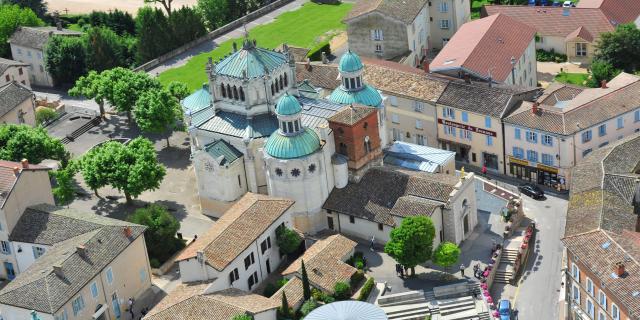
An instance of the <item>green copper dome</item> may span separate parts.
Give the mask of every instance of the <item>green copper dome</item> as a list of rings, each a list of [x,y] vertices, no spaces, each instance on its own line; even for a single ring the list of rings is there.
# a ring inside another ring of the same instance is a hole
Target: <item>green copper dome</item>
[[[359,56],[355,53],[349,50],[344,54],[343,54],[340,60],[339,65],[339,72],[354,72],[363,69],[363,65],[361,60]]]
[[[303,131],[295,135],[289,136],[284,135],[278,131],[274,132],[268,139],[264,147],[265,152],[272,157],[280,159],[291,159],[303,157],[311,154],[317,151],[320,147],[320,140],[316,133],[312,129],[305,128]]]
[[[257,47],[255,47],[250,41],[246,40],[242,49],[237,51],[226,57],[216,65],[215,70],[217,74],[238,78],[244,78],[242,77],[253,78],[260,77],[271,73],[282,65],[289,63],[286,54]]]
[[[290,95],[287,93],[281,97],[276,105],[276,113],[279,115],[293,115],[298,113],[302,111],[302,107],[301,105],[295,96]]]
[[[356,103],[372,107],[380,107],[382,104],[382,98],[379,92],[374,88],[368,85],[364,85],[361,90],[355,91],[350,91],[346,90],[341,86],[335,89],[329,97],[329,100],[336,103],[344,105],[348,105]]]

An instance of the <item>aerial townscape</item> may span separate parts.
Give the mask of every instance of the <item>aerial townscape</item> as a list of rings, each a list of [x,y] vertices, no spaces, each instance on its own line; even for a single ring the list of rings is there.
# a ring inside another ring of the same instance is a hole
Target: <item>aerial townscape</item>
[[[0,0],[0,320],[640,320],[640,0]]]

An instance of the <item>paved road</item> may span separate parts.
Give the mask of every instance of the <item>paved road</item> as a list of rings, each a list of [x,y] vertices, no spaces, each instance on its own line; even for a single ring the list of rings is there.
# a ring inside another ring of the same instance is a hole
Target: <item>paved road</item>
[[[193,57],[202,53],[211,51],[217,47],[219,43],[226,41],[233,38],[237,38],[243,36],[244,32],[244,27],[241,26],[218,37],[203,43],[163,63],[148,71],[149,74],[153,75],[157,75],[169,69],[176,68],[184,65]],[[254,20],[247,24],[247,29],[250,30],[255,27],[272,21],[282,13],[295,10],[302,6],[308,0],[294,0],[294,1],[261,17]]]

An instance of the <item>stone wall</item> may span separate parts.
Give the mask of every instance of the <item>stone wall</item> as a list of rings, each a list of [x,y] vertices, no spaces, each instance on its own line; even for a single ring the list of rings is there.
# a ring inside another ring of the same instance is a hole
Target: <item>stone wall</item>
[[[369,57],[379,57],[387,60],[407,54],[410,50],[408,42],[407,26],[401,22],[389,18],[377,13],[374,13],[355,19],[349,22],[347,28],[349,48],[353,51],[362,56]],[[375,29],[381,29],[383,37],[381,41],[373,41],[371,32]],[[382,44],[383,53],[375,53],[375,44]]]

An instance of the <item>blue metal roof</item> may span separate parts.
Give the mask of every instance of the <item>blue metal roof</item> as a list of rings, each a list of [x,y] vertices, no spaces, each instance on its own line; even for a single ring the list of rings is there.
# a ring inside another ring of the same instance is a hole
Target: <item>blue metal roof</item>
[[[218,111],[215,115],[209,118],[208,120],[197,126],[200,129],[204,130],[241,138],[255,138],[268,137],[275,131],[278,129],[278,123],[275,116],[268,114],[257,115],[250,120],[247,119],[246,115],[222,111]]]
[[[292,115],[300,113],[302,111],[302,107],[300,103],[296,97],[287,93],[284,94],[279,100],[276,105],[276,113],[280,115]]]
[[[341,301],[327,304],[319,307],[314,310],[305,317],[305,320],[383,320],[388,320],[388,318],[384,311],[380,307],[366,302],[356,301]]]
[[[396,142],[385,152],[384,163],[403,167],[414,170],[418,170],[428,172],[435,172],[439,166],[445,165],[449,161],[455,158],[455,152],[419,145],[403,142]]]
[[[233,162],[243,156],[243,154],[233,146],[227,142],[223,140],[217,140],[205,146],[204,150],[214,158],[221,160],[219,164],[224,165]]]
[[[286,55],[282,53],[261,48],[254,47],[254,45],[246,45],[240,50],[231,54],[218,63],[215,68],[216,73],[232,77],[241,78],[245,75],[248,78],[260,77],[272,72],[282,65],[288,63]]]
[[[340,86],[333,91],[329,98],[330,101],[344,105],[348,105],[356,103],[372,107],[382,107],[382,98],[379,92],[374,88],[366,84],[361,90],[355,91],[349,91]]]
[[[320,147],[320,140],[316,133],[311,129],[305,128],[303,132],[292,136],[285,136],[278,131],[269,137],[264,147],[265,152],[274,158],[283,159],[291,159],[298,158],[309,155],[317,151]]]
[[[363,69],[363,65],[361,60],[359,56],[355,53],[349,50],[341,56],[339,63],[339,72],[354,72]]]
[[[211,105],[211,96],[209,92],[209,86],[205,83],[202,88],[196,91],[181,101],[182,108],[185,114],[193,114]]]

